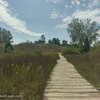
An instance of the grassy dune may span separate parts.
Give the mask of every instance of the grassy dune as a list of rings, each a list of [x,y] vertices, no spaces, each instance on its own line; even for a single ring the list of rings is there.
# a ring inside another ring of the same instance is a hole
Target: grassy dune
[[[62,50],[62,47],[58,46],[54,44],[40,44],[26,43],[22,43],[14,46],[17,51],[18,49],[21,53],[21,51],[26,51],[30,52],[34,50],[41,50],[43,52],[48,52],[49,51],[54,52],[58,52]]]

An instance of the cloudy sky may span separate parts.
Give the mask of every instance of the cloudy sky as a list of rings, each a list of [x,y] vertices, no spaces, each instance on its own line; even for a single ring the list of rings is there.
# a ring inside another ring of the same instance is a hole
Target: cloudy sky
[[[94,21],[97,21],[98,24],[100,24],[100,0],[0,0],[0,27],[5,28],[11,31],[14,38],[14,43],[17,43],[27,41],[27,40],[34,41],[40,38],[41,34],[45,34],[46,38],[49,39],[56,37],[60,38],[62,40],[64,39],[69,40],[69,38],[66,30],[67,28],[67,24],[74,18],[82,18],[80,19],[86,18],[90,18]]]

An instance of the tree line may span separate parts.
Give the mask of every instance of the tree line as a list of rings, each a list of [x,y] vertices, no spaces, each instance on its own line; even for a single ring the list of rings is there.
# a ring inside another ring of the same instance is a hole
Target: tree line
[[[80,52],[89,52],[90,49],[93,44],[97,44],[95,43],[99,40],[96,38],[98,38],[100,34],[99,33],[100,27],[96,22],[91,20],[92,19],[80,19],[76,18],[72,20],[68,25],[67,30],[71,40],[71,42],[69,45],[68,43],[66,40],[63,40],[62,43],[62,45],[59,39],[58,38],[54,38],[48,41],[49,44],[55,44],[61,46],[59,45],[66,46],[70,46],[68,45],[75,47],[80,49]],[[37,42],[35,43],[45,43],[45,37],[46,36],[42,35],[40,40]]]
[[[48,44],[54,44],[59,46],[63,45],[61,46],[67,46],[68,44],[69,43],[65,40],[62,41],[62,44],[59,38],[52,38],[54,39],[49,39],[48,42]],[[45,35],[42,35],[38,41],[35,41],[35,44],[45,44],[46,42],[46,40]]]
[[[65,39],[64,41],[63,39],[62,44],[59,38],[55,38],[48,40],[48,44],[54,44],[60,46],[67,46],[71,45],[75,47],[80,48],[80,51],[83,52],[88,52],[93,44],[95,44],[99,35],[100,26],[94,21],[93,21],[90,19],[80,19],[76,18],[74,19],[68,24],[67,31],[70,37],[71,41],[71,42],[69,45],[68,43]],[[3,43],[5,46],[5,50],[3,51],[8,52],[13,50],[12,41],[13,38],[11,32],[5,29],[0,28],[0,43]],[[35,41],[35,44],[45,44],[46,42],[46,40],[45,35],[42,35],[39,40]]]

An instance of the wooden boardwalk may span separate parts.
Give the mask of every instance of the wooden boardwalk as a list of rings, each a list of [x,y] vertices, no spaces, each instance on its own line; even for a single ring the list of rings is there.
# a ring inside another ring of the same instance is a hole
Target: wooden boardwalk
[[[48,84],[45,90],[44,96],[44,100],[100,100],[100,93],[86,80],[78,73],[72,64],[70,64],[60,53],[60,58],[51,75],[51,77],[48,82]]]

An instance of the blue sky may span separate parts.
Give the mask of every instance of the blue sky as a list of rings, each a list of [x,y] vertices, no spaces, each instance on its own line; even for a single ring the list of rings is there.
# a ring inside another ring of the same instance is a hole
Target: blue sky
[[[73,18],[78,18],[82,19],[86,18],[90,18],[94,21],[97,21],[98,25],[100,22],[100,0],[0,0],[0,27],[5,28],[11,31],[14,38],[14,43],[18,43],[28,41],[26,40],[34,41],[40,38],[41,34],[45,34],[46,38],[49,39],[56,37],[60,38],[61,40],[65,39],[69,41],[69,37],[66,28],[67,30],[67,26]]]

